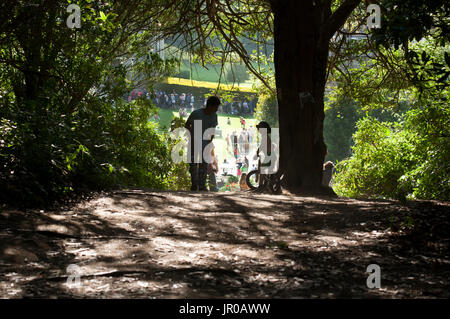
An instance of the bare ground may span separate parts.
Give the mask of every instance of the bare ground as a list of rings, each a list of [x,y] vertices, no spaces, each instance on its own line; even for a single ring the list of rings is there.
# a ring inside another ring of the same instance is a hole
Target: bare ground
[[[410,202],[405,205],[395,201],[369,201],[324,197],[261,195],[246,193],[201,193],[131,190],[106,193],[72,207],[51,211],[22,211],[3,208],[0,212],[0,298],[449,298],[450,259],[449,254],[449,203],[429,202]],[[381,268],[381,289],[369,289],[366,285],[367,276],[366,269],[369,264],[378,264]],[[81,276],[81,286],[77,288],[68,285],[68,265],[78,265]]]

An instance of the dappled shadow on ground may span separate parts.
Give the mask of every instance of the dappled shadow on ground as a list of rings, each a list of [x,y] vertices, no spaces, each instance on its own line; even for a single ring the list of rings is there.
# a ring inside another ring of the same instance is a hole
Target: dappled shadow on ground
[[[244,193],[215,193],[157,192],[146,190],[116,191],[83,203],[70,210],[48,212],[3,210],[0,215],[0,297],[7,298],[220,298],[408,298],[448,298],[449,259],[448,252],[448,205],[437,203],[411,203],[404,205],[394,201],[363,201],[339,198],[259,195]],[[366,267],[371,264],[378,264],[381,268],[381,289],[368,289]],[[77,288],[68,286],[68,265],[78,265],[81,277],[81,286]],[[408,220],[414,220],[417,229],[407,232],[392,232],[391,228],[406,226]],[[437,225],[422,223],[420,216],[440,221]]]

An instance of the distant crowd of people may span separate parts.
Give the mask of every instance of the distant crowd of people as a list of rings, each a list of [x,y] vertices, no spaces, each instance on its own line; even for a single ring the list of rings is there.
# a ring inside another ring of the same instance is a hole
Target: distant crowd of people
[[[256,107],[257,100],[255,99],[249,100],[245,99],[243,100],[236,100],[231,102],[225,101],[223,104],[221,112],[226,114],[237,115],[241,116],[242,115],[253,115]]]
[[[176,110],[182,108],[192,109],[193,110],[199,108],[204,105],[205,101],[202,101],[200,97],[197,97],[190,93],[183,93],[179,94],[174,91],[170,93],[160,90],[154,92],[153,100],[156,105],[161,108],[172,109]]]
[[[225,139],[227,144],[227,150],[231,149],[236,160],[242,155],[249,155],[250,150],[250,146],[254,139],[255,132],[251,129],[242,128],[239,134],[235,131],[227,135]]]
[[[135,100],[139,98],[143,98],[143,97],[147,99],[151,99],[151,94],[145,89],[139,90],[141,89],[134,89],[128,94],[127,98],[128,102],[134,101]]]
[[[202,108],[206,106],[206,99],[202,96],[196,96],[191,93],[177,93],[174,89],[171,93],[161,90],[157,90],[153,92],[147,92],[147,90],[135,89],[128,96],[128,101],[130,102],[138,98],[143,98],[151,99],[157,107],[167,109],[177,110],[185,116],[187,116],[188,111],[192,112],[196,109]],[[226,114],[242,116],[249,115],[253,115],[257,102],[257,98],[252,99],[242,98],[237,98],[231,102],[224,101],[220,106],[218,112]]]

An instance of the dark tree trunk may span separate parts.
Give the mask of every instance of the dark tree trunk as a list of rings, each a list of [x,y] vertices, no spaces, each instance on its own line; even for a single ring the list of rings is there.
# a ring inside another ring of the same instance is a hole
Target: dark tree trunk
[[[326,191],[321,185],[322,177],[322,165],[326,152],[323,136],[324,106],[324,95],[329,45],[329,39],[324,31],[324,26],[331,13],[328,5],[313,6],[313,0],[281,0],[272,2],[274,17],[275,61],[276,81],[279,110],[280,136],[280,168],[285,174],[284,186],[289,190],[303,191],[316,193]]]

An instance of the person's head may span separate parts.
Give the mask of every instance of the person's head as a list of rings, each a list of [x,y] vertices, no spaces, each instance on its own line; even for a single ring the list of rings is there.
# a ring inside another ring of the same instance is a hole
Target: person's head
[[[207,100],[206,104],[206,108],[207,110],[213,112],[211,113],[216,113],[221,103],[219,98],[216,96],[210,96]]]
[[[265,129],[267,130],[267,134],[270,134],[271,133],[271,129],[270,125],[266,122],[264,121],[259,122],[256,126],[259,132],[260,129]]]
[[[327,161],[327,162],[323,164],[323,170],[332,170],[334,167],[334,163],[331,161]]]

